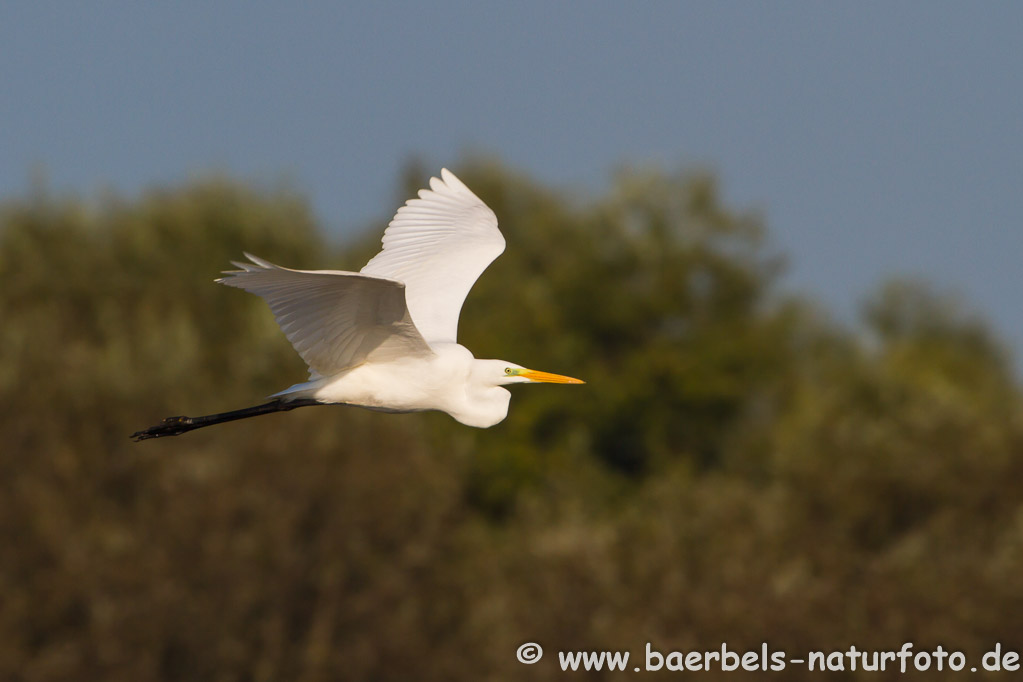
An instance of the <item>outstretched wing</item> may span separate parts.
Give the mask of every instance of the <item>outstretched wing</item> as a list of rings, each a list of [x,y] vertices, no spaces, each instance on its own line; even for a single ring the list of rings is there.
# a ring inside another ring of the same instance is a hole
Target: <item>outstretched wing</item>
[[[414,324],[428,342],[455,341],[460,310],[471,287],[488,265],[504,251],[505,241],[498,228],[496,215],[450,171],[443,169],[440,178],[431,178],[429,191],[425,189],[399,209],[383,235],[383,249],[361,270],[361,274],[397,280],[405,284],[405,301]]]
[[[405,301],[405,287],[401,282],[350,272],[324,270],[306,271],[283,268],[245,253],[251,263],[233,263],[242,270],[226,272],[217,282],[257,294],[266,301],[286,336],[309,367],[311,379],[330,376],[365,361],[385,361],[399,357],[432,354],[431,350],[411,320]]]

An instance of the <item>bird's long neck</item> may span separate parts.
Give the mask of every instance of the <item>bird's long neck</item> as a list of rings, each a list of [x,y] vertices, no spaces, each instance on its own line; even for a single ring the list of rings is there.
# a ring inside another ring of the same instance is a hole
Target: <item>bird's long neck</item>
[[[314,399],[305,399],[283,400],[278,399],[264,404],[227,412],[195,417],[179,416],[165,418],[161,423],[135,433],[131,437],[136,441],[154,438],[179,435],[197,429],[221,423],[258,416],[280,411],[286,411],[300,407],[324,404]]]
[[[509,391],[498,385],[473,390],[466,395],[467,401],[457,408],[448,411],[457,421],[466,425],[481,428],[488,428],[504,420],[508,413],[511,395]]]

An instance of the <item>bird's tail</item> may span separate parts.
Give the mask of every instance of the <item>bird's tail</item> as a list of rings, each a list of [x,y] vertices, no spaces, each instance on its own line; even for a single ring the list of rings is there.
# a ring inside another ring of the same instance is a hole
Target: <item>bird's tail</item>
[[[221,423],[282,411],[286,411],[299,407],[324,404],[317,400],[308,398],[287,400],[277,399],[264,404],[232,411],[196,417],[178,416],[165,418],[161,423],[135,433],[130,437],[137,441],[168,436],[176,436],[197,429]]]

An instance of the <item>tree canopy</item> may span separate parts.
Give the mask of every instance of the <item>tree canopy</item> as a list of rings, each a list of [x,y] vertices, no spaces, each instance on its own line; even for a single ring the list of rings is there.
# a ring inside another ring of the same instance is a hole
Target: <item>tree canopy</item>
[[[509,419],[490,430],[470,430],[440,413],[389,415],[342,407],[294,411],[137,445],[127,435],[168,415],[241,408],[304,378],[304,367],[259,299],[211,283],[244,250],[290,267],[359,269],[378,247],[383,219],[352,243],[337,244],[318,227],[305,200],[293,191],[214,178],[133,197],[67,198],[39,191],[0,206],[0,527],[4,538],[0,580],[0,677],[13,680],[558,679],[563,673],[550,661],[523,667],[513,657],[524,640],[557,649],[682,650],[770,646],[789,651],[898,648],[904,641],[962,649],[975,661],[994,643],[1023,651],[1016,613],[1023,600],[1022,404],[1007,350],[982,318],[925,282],[881,282],[857,325],[838,324],[811,298],[778,290],[784,265],[759,214],[725,207],[712,174],[627,168],[598,196],[553,191],[493,161],[470,159],[455,171],[496,212],[509,246],[468,295],[458,339],[476,354],[584,378],[588,385],[570,390],[515,388]],[[410,164],[401,194],[422,186],[427,177]]]

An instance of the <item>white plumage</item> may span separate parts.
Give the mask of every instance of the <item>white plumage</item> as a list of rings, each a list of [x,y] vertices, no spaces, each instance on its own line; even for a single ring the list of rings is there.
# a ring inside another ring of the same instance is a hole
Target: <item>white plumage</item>
[[[257,294],[266,301],[286,336],[309,367],[310,379],[274,395],[281,402],[295,401],[351,404],[388,411],[444,410],[464,424],[486,428],[506,418],[510,394],[501,385],[527,382],[584,383],[576,379],[532,370],[499,360],[477,360],[456,341],[459,312],[468,292],[481,273],[506,247],[494,213],[452,173],[445,169],[417,196],[399,209],[383,234],[383,248],[359,273],[330,270],[305,271],[283,268],[246,253],[251,263],[235,263],[241,270],[228,272],[218,282]]]
[[[362,274],[395,280],[406,284],[406,304],[416,326],[428,342],[455,342],[460,309],[470,289],[482,273],[505,249],[505,240],[499,229],[496,215],[450,171],[442,169],[442,179],[432,178],[429,190],[420,190],[418,198],[410,200],[398,210],[382,236],[383,249],[361,270]]]
[[[233,262],[242,270],[215,281],[254,293],[266,300],[282,330],[309,367],[311,379],[327,377],[366,361],[385,361],[411,355],[429,355],[431,350],[412,321],[405,302],[405,286],[399,281],[340,271],[305,271],[283,268],[246,253],[251,263]]]

